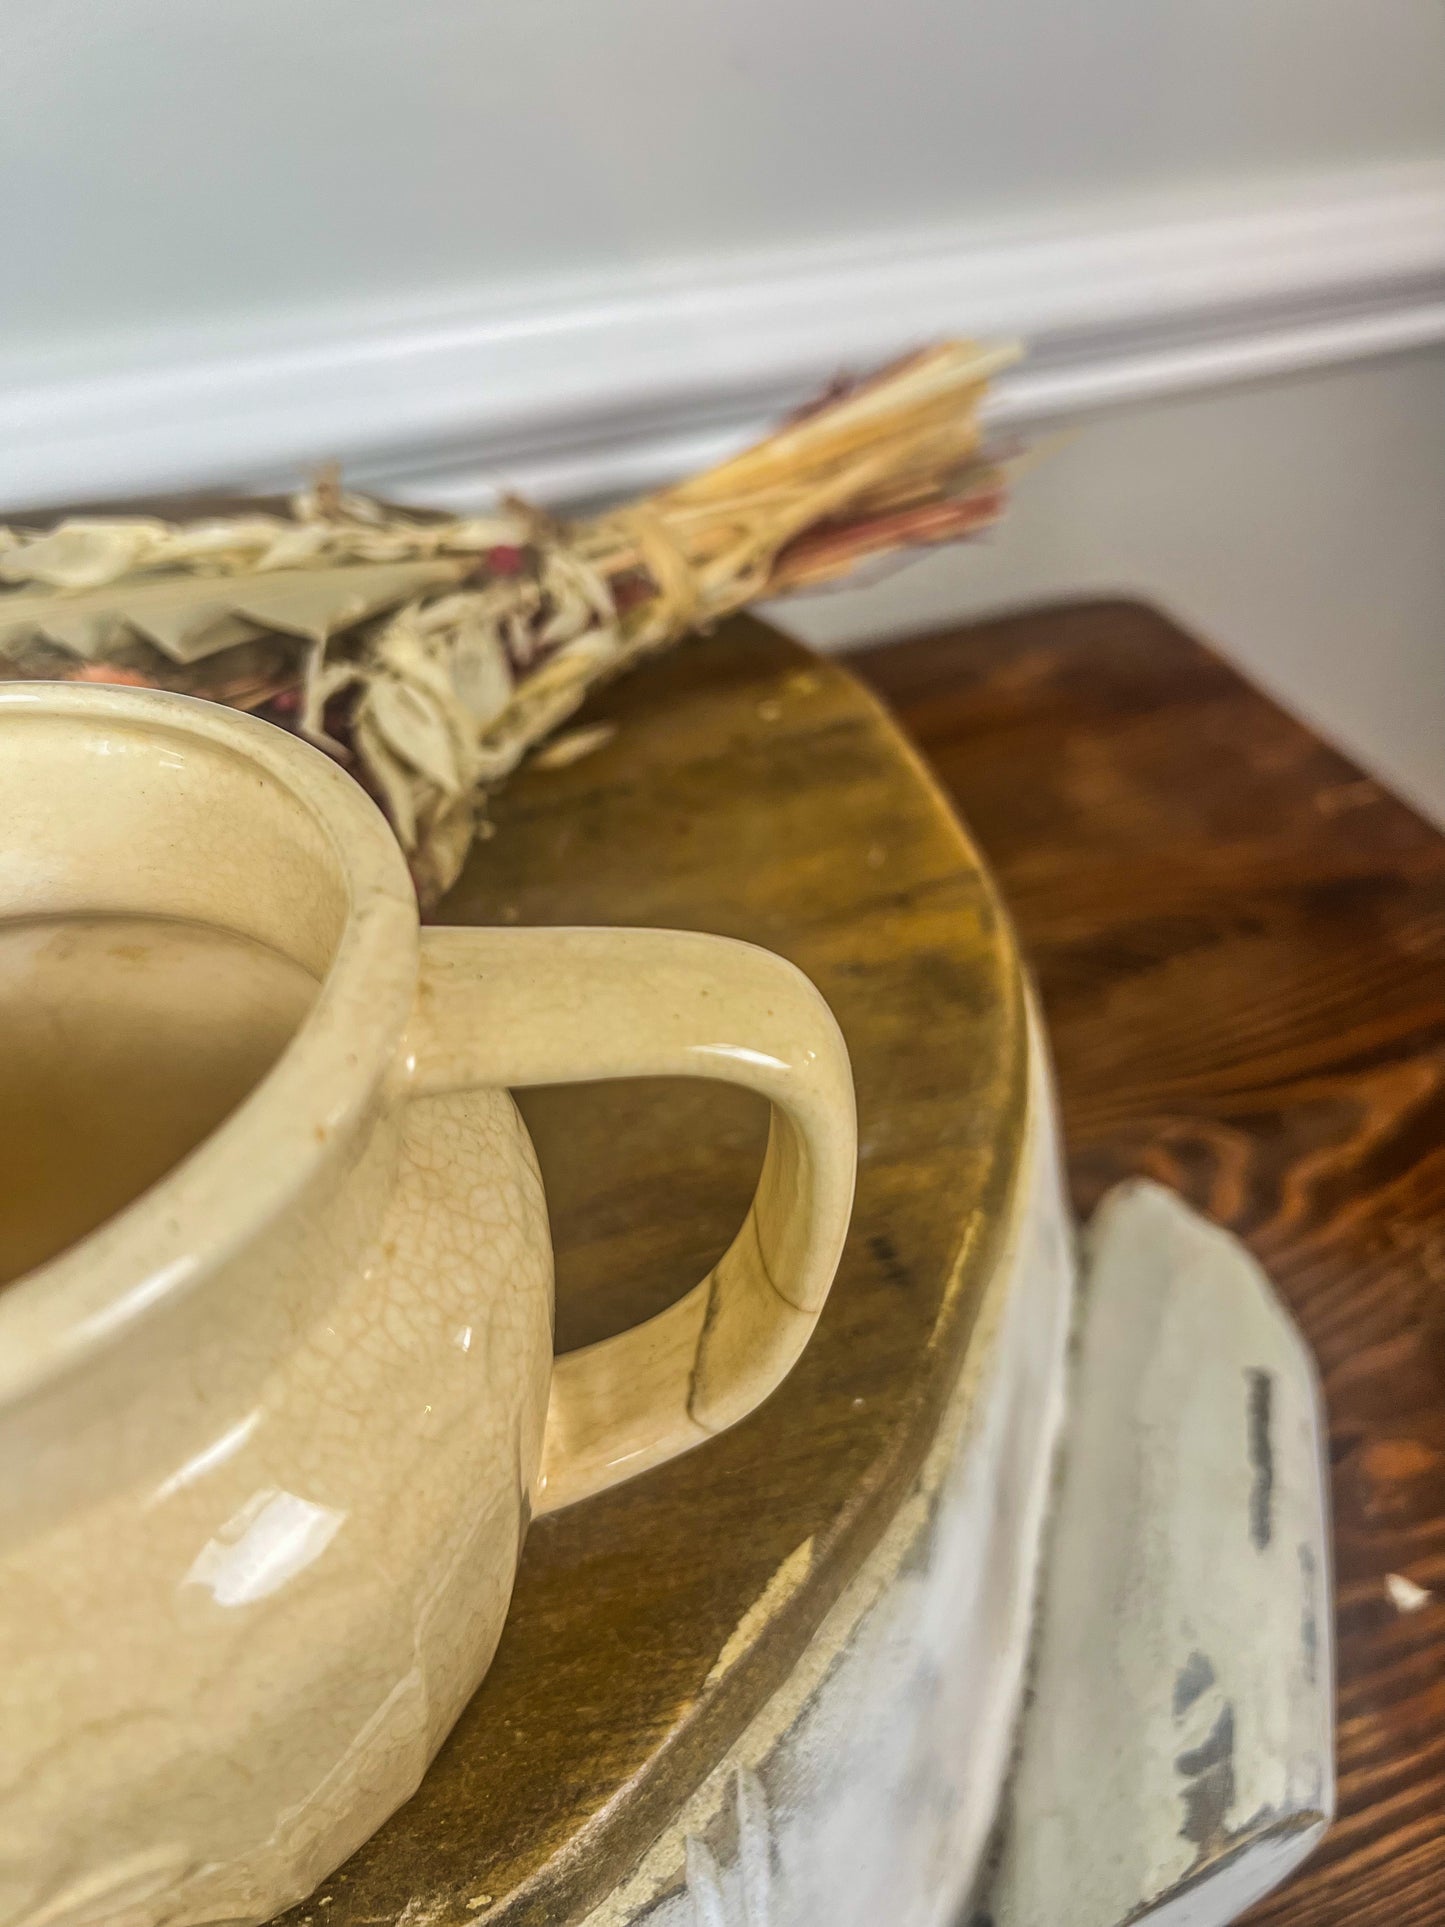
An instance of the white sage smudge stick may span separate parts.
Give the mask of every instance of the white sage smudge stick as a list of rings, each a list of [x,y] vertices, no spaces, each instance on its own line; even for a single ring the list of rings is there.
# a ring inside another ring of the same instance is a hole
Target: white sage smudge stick
[[[1005,468],[982,453],[978,410],[990,379],[1016,352],[960,341],[925,349],[861,382],[839,386],[756,446],[700,475],[583,522],[561,523],[514,500],[492,515],[455,519],[403,513],[321,481],[293,501],[288,515],[253,512],[176,524],[148,517],[72,518],[45,532],[0,527],[0,659],[0,674],[128,682],[181,690],[270,715],[347,761],[383,805],[408,855],[423,903],[433,903],[461,871],[486,795],[575,712],[592,689],[646,655],[755,601],[834,581],[867,559],[966,537],[996,521],[1005,503]]]

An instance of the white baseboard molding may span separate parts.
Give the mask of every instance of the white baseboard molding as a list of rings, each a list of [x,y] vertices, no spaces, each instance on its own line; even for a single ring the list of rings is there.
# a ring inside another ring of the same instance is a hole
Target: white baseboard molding
[[[0,500],[13,507],[188,488],[286,488],[319,460],[340,459],[351,479],[406,499],[471,506],[507,486],[549,503],[594,499],[665,480],[736,447],[838,370],[861,368],[949,332],[1024,339],[1029,358],[998,385],[994,418],[1013,427],[1247,379],[1278,376],[1445,341],[1445,163],[1430,163],[1242,189],[1200,200],[1123,204],[1071,222],[1022,221],[983,230],[877,235],[846,245],[630,271],[606,283],[554,282],[447,308],[333,317],[301,330],[159,337],[110,356],[0,357]]]

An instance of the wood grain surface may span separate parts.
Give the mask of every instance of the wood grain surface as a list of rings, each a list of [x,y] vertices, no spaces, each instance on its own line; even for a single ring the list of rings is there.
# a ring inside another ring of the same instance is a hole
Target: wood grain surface
[[[1317,1858],[1251,1918],[1293,1927],[1434,1927],[1445,1920],[1445,838],[1155,611],[1109,602],[1019,616],[852,658],[920,744],[991,861],[1041,987],[1058,1070],[1073,1191],[1083,1213],[1120,1177],[1148,1173],[1245,1238],[1280,1288],[1318,1356],[1329,1410],[1337,1555],[1340,1815]],[[1433,1594],[1417,1611],[1400,1611],[1386,1588],[1386,1575],[1400,1574]]]
[[[617,723],[616,740],[568,768],[526,770],[495,803],[495,836],[478,846],[436,921],[493,924],[629,923],[702,928],[767,944],[806,969],[833,1005],[852,1055],[860,1124],[859,1183],[850,1243],[816,1333],[784,1387],[734,1430],[637,1481],[533,1524],[497,1660],[415,1797],[315,1896],[286,1919],[319,1927],[453,1927],[482,1918],[511,1927],[566,1927],[612,1890],[779,1684],[910,1492],[961,1369],[1023,1142],[1025,1043],[1022,985],[1013,938],[975,851],[890,719],[855,680],[753,622],[739,621],[610,690],[588,713]],[[739,1089],[692,1083],[617,1084],[530,1091],[521,1099],[542,1166],[558,1259],[558,1346],[564,1349],[608,1335],[671,1303],[718,1259],[748,1208],[762,1155],[766,1106]],[[759,1601],[787,1562],[798,1582]]]

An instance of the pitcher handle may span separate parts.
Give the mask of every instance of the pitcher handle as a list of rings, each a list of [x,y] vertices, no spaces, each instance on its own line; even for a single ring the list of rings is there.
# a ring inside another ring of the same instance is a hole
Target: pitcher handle
[[[409,1045],[418,1094],[655,1076],[705,1077],[741,1084],[769,1098],[772,1112],[766,1155],[753,1204],[732,1245],[703,1281],[666,1310],[630,1330],[555,1359],[535,1511],[554,1511],[664,1462],[740,1420],[774,1390],[796,1361],[816,1323],[840,1259],[851,1210],[856,1166],[855,1100],[846,1050],[833,1015],[809,980],[784,959],[751,945],[710,935],[647,929],[423,929],[419,1006]]]

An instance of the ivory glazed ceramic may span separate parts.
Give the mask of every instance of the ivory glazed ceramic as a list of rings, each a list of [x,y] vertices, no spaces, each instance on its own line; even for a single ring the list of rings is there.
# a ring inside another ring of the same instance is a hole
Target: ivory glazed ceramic
[[[282,731],[187,699],[135,691],[27,684],[0,690],[0,918],[79,913],[185,918],[267,943],[318,979],[316,999],[274,1068],[230,1117],[159,1184],[79,1243],[0,1293],[0,1922],[5,1927],[181,1927],[261,1921],[304,1895],[410,1793],[495,1650],[527,1521],[659,1463],[739,1419],[779,1383],[809,1336],[835,1270],[851,1204],[855,1139],[851,1082],[838,1028],[810,984],[776,956],[717,938],[646,930],[420,930],[405,866],[380,815],[344,773]],[[745,1083],[773,1101],[773,1126],[755,1203],[734,1244],[705,1281],[647,1325],[553,1361],[550,1249],[539,1173],[508,1087],[637,1075],[700,1075]]]

